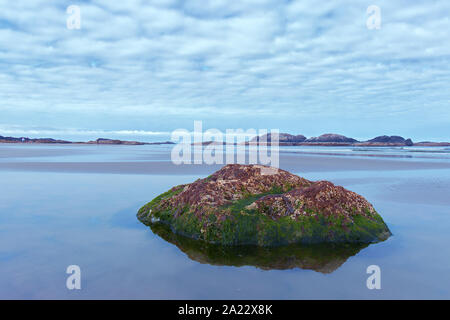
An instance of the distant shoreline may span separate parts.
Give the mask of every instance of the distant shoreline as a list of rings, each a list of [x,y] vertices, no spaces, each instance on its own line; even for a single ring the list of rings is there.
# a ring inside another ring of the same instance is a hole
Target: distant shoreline
[[[97,140],[93,140],[85,142],[64,140],[48,138],[34,138],[22,137],[18,138],[12,137],[6,137],[0,136],[0,143],[19,144],[78,144],[101,145],[154,145],[171,144],[175,144],[171,141],[155,142],[149,142],[129,141],[125,140],[113,139],[98,138]]]
[[[354,139],[338,135],[333,135],[329,134],[321,136],[317,138],[304,139],[303,141],[290,141],[291,137],[299,137],[284,133],[281,133],[278,146],[318,146],[343,147],[347,146],[354,147],[402,147],[406,146],[445,147],[450,146],[450,142],[434,142],[430,141],[416,142],[396,136],[382,136],[366,141],[358,141]],[[0,136],[0,143],[11,144],[76,144],[99,145],[171,145],[176,143],[171,141],[153,142],[147,142],[133,141],[114,139],[99,138],[95,140],[91,140],[86,142],[80,141],[73,141],[49,138],[7,137]],[[213,145],[238,145],[271,146],[271,139],[269,135],[269,139],[260,141],[261,137],[254,137],[251,141],[236,143],[232,143],[209,141],[198,143],[192,143],[192,145],[200,145],[204,146]],[[328,136],[331,139],[336,138],[340,141],[319,141],[324,136]]]
[[[328,147],[326,146],[335,147],[344,147],[348,146],[355,147],[394,147],[417,146],[430,146],[441,147],[450,146],[450,142],[423,142],[413,143],[412,145],[408,145],[397,143],[371,143],[361,142],[355,143],[321,142],[292,142],[294,143],[279,142],[278,145],[281,146],[321,146]],[[252,142],[232,143],[220,142],[208,141],[201,143],[192,143],[192,145],[201,145],[205,146],[210,145],[241,145],[260,146],[258,145],[267,146],[271,146],[271,143]]]

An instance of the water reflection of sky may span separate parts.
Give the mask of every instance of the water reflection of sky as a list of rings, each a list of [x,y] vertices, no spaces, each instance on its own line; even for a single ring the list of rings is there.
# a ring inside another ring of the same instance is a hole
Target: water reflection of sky
[[[156,175],[43,172],[0,170],[0,298],[231,298],[240,299],[261,298],[290,299],[315,298],[450,298],[448,267],[450,263],[449,233],[450,219],[448,191],[450,184],[450,170],[378,170],[307,172],[301,175],[313,180],[328,179],[361,194],[371,201],[386,221],[394,235],[385,242],[369,246],[350,258],[334,272],[329,274],[299,269],[266,271],[250,266],[239,267],[202,264],[190,259],[175,246],[163,240],[136,219],[136,213],[139,207],[173,185],[190,182],[204,175]],[[71,264],[80,265],[82,272],[82,291],[70,291],[65,288],[66,267]],[[366,267],[372,264],[380,265],[382,272],[382,290],[367,290],[366,285]],[[127,147],[109,147],[99,157],[103,159],[121,158],[135,152]],[[47,160],[53,161],[66,155],[59,155]],[[40,152],[48,146],[38,146],[36,150]],[[80,150],[66,146],[64,150]],[[84,156],[97,159],[97,155],[89,155]],[[153,149],[143,149],[148,153]],[[69,155],[73,159],[79,155]]]

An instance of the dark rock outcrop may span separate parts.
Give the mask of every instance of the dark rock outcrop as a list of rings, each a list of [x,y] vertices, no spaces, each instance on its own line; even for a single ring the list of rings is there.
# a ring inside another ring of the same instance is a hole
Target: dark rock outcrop
[[[272,246],[302,243],[344,242],[359,243],[367,243],[385,240],[390,235],[390,231],[371,204],[360,195],[326,181],[313,182],[292,174],[286,171],[259,165],[235,165],[226,166],[205,179],[200,179],[190,184],[177,186],[157,197],[138,211],[138,219],[146,224],[162,223],[169,226],[174,233],[216,244],[229,245],[249,245]]]

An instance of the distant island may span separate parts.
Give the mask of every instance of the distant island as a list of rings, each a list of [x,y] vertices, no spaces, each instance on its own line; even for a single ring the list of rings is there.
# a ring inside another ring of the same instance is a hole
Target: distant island
[[[450,146],[450,142],[432,142],[428,141],[420,142],[414,142],[409,138],[406,139],[400,136],[389,136],[385,135],[376,137],[366,141],[360,141],[356,139],[347,137],[343,135],[329,133],[314,137],[308,138],[302,134],[294,135],[287,133],[278,133],[278,142],[279,146],[358,146],[365,147],[402,146]],[[261,145],[270,144],[272,140],[272,132],[264,135],[255,137],[247,142],[235,143],[233,144],[256,145]],[[208,145],[213,144],[226,145],[227,143],[223,142],[208,141],[200,143],[191,143],[194,145]]]
[[[350,138],[342,135],[329,133],[314,137],[308,138],[303,135],[293,135],[286,133],[278,133],[279,146],[357,146],[450,146],[450,142],[420,142],[414,143],[410,138],[406,139],[400,136],[389,136],[385,135],[376,137],[366,141],[359,141],[353,138]],[[272,134],[268,134],[256,137],[245,144],[253,145],[257,145],[271,142],[272,138]]]
[[[175,144],[171,141],[157,142],[151,142],[125,141],[123,140],[99,138],[95,140],[84,142],[74,142],[65,140],[61,140],[49,138],[34,138],[22,137],[18,138],[12,137],[6,137],[0,136],[0,143],[13,143],[36,144],[89,144],[112,145],[152,145],[171,144]]]

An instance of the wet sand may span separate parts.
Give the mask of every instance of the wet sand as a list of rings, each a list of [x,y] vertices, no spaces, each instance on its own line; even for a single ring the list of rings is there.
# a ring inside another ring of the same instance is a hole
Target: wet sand
[[[103,299],[107,298],[166,299],[343,299],[347,298],[362,299],[444,299],[450,297],[450,290],[443,284],[448,277],[450,229],[449,199],[450,177],[450,160],[434,159],[308,155],[280,151],[280,167],[311,180],[328,180],[364,196],[383,217],[394,235],[386,241],[368,246],[344,261],[326,267],[327,274],[299,267],[287,270],[261,270],[251,261],[237,260],[238,267],[225,261],[213,261],[184,246],[180,248],[161,238],[137,220],[136,213],[141,206],[175,185],[193,182],[217,170],[221,165],[175,165],[170,162],[170,148],[162,146],[4,146],[0,144],[0,268],[0,298],[15,299]],[[66,289],[66,267],[72,264],[80,265],[83,275],[83,290],[75,294]],[[382,290],[367,290],[367,265],[379,265],[382,271]]]
[[[82,161],[78,162],[72,161],[53,161],[49,162],[41,161],[14,161],[16,162],[4,161],[0,162],[0,171],[34,171],[39,172],[94,173],[128,174],[175,175],[209,174],[221,168],[224,165],[208,165],[204,164],[198,165],[175,165],[170,160],[148,161]],[[357,171],[400,170],[450,169],[450,162],[439,161],[433,162],[400,160],[365,158],[347,158],[324,155],[319,156],[293,155],[280,154],[280,168],[288,171],[297,172]]]

